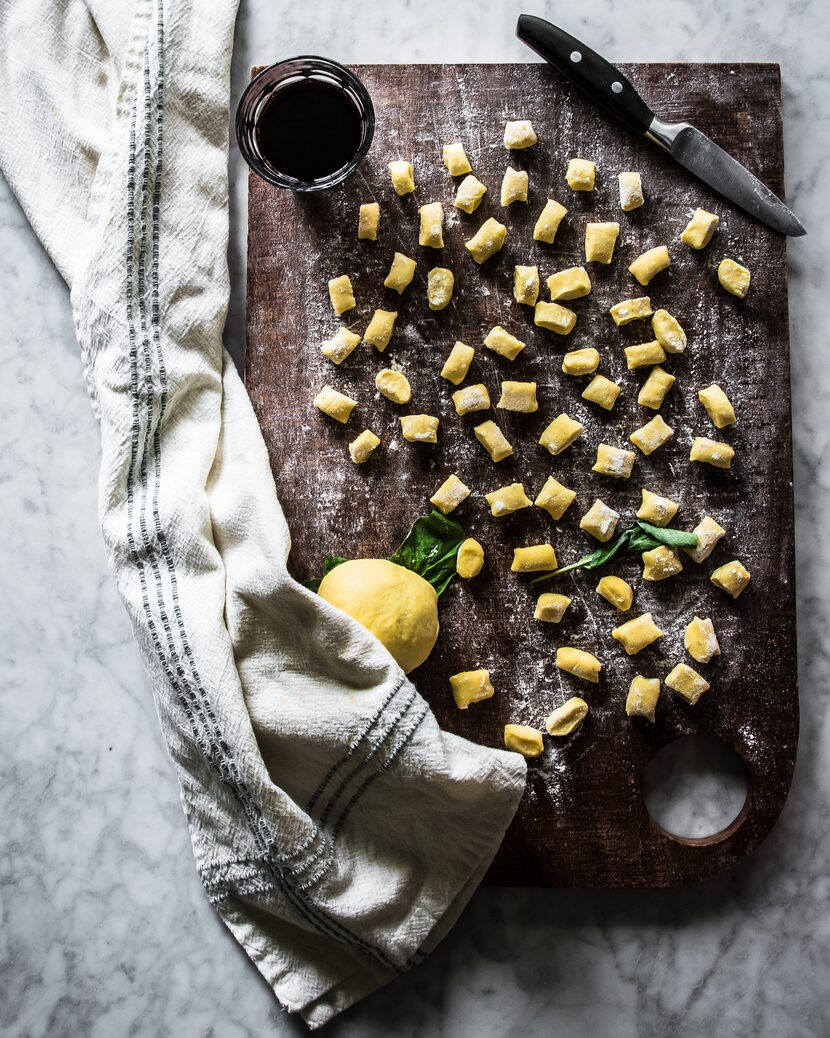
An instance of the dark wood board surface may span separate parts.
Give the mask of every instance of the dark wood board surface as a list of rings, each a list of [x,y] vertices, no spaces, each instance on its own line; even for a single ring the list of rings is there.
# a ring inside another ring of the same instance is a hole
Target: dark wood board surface
[[[281,501],[292,532],[291,570],[299,580],[318,575],[325,554],[367,557],[391,554],[447,474],[455,471],[474,493],[453,515],[484,544],[488,562],[479,579],[456,583],[441,599],[441,636],[432,657],[412,676],[446,730],[498,747],[507,721],[541,726],[547,713],[573,694],[585,695],[592,711],[577,736],[547,741],[545,756],[530,763],[526,793],[489,876],[492,883],[531,885],[657,887],[696,881],[741,860],[765,838],[783,808],[794,765],[798,735],[786,240],[742,214],[659,152],[590,106],[554,70],[535,65],[356,66],[377,107],[374,145],[358,172],[339,189],[300,197],[251,177],[249,192],[247,385],[267,443]],[[682,502],[674,525],[689,529],[710,513],[728,532],[708,562],[660,584],[643,583],[638,559],[611,568],[636,586],[634,609],[624,618],[594,592],[598,574],[576,573],[534,588],[510,570],[513,546],[552,541],[562,565],[596,546],[577,526],[596,496],[633,520],[643,486]],[[783,195],[783,159],[779,69],[770,64],[621,66],[662,118],[690,120]],[[699,842],[670,837],[649,818],[643,799],[643,780],[651,757],[671,739],[694,733],[715,735],[736,749],[746,763],[750,792],[741,814],[725,832]],[[664,365],[678,377],[661,411],[676,435],[650,458],[639,455],[630,481],[610,480],[590,472],[598,441],[619,446],[653,414],[635,402],[646,371],[627,372],[623,346],[652,338],[646,321],[616,329],[607,312],[612,302],[646,293],[677,316],[688,333],[689,347]],[[513,264],[538,264],[542,278],[583,261],[584,224],[590,220],[619,220],[622,230],[611,266],[590,265],[593,294],[571,304],[579,319],[568,339],[533,327],[532,310],[512,300]],[[440,368],[456,338],[477,349],[467,383],[484,382],[495,404],[502,379],[537,380],[540,410],[530,416],[498,411],[458,418]],[[342,321],[361,333],[376,306],[400,311],[393,341],[384,355],[363,344],[338,368],[318,348],[339,326],[327,298],[327,279],[348,272],[359,304]],[[692,708],[664,686],[654,725],[624,715],[625,694],[635,672],[664,677],[678,660],[697,666],[713,688]],[[535,507],[502,519],[492,519],[482,494],[521,480],[532,499],[550,473],[578,492],[576,502],[557,524]],[[579,398],[586,381],[561,374],[563,352],[590,345],[600,349],[602,371],[624,386],[617,406],[608,414]],[[488,195],[472,217],[451,207],[455,185],[441,162],[441,145],[460,138]],[[609,633],[621,620],[649,610],[667,635],[630,660]],[[463,713],[453,706],[448,675],[482,666],[490,669],[497,695]],[[723,653],[707,665],[696,664],[683,649],[683,629],[694,614],[712,617]],[[599,686],[587,686],[554,667],[555,649],[567,643],[596,653],[605,665]],[[509,226],[506,247],[481,268],[474,263],[462,244],[492,214]],[[543,427],[562,410],[586,424],[572,449],[553,459],[536,443]],[[731,472],[688,463],[693,435],[726,439],[737,451]],[[737,407],[738,423],[718,434],[696,397],[711,381],[724,387]],[[721,225],[708,249],[694,253],[677,238],[697,205],[720,214]],[[360,404],[345,428],[317,413],[310,401],[324,383],[356,397]],[[643,291],[626,270],[634,256],[656,244],[669,244],[672,264]],[[437,199],[448,217],[443,251],[418,247],[418,206]],[[516,449],[512,457],[494,466],[472,436],[472,425],[494,417]],[[374,392],[374,374],[395,362],[413,385],[413,404],[398,408]],[[430,313],[424,296],[428,269],[448,265],[456,275],[455,300],[444,312]],[[400,413],[434,413],[442,420],[438,446],[413,445],[401,439]],[[712,569],[736,557],[753,573],[750,588],[735,602],[708,581]],[[743,302],[721,290],[714,271],[725,254],[752,269],[752,288]],[[570,209],[553,246],[532,242],[532,226],[548,196]],[[396,249],[418,259],[415,281],[401,299],[381,286]],[[559,588],[574,599],[560,626],[533,621],[535,596]],[[530,172],[529,202],[500,209],[499,186],[507,164]],[[501,140],[507,118],[531,118],[540,138],[533,150],[507,153]],[[484,335],[500,323],[528,344],[512,365],[482,347]],[[617,172],[640,170],[648,202],[628,215],[619,210]],[[568,158],[596,160],[597,189],[577,195],[563,181]],[[397,157],[414,161],[417,191],[400,199],[392,191],[385,165]],[[379,200],[383,218],[378,242],[357,242],[358,205]],[[368,426],[383,443],[364,467],[351,464],[346,443]]]

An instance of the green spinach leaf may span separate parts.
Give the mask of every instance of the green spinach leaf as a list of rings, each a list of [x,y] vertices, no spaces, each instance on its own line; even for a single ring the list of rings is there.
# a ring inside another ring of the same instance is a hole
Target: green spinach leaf
[[[697,547],[698,541],[697,535],[691,532],[678,530],[667,527],[658,527],[639,519],[636,525],[658,543],[672,547]]]
[[[417,573],[434,587],[439,596],[446,590],[456,573],[456,561],[458,550],[465,537],[464,529],[455,521],[433,509],[429,516],[418,517],[401,545],[389,560]]]
[[[619,556],[637,554],[665,545],[672,547],[697,547],[698,537],[693,533],[667,528],[661,528],[640,520],[622,531],[615,539],[591,553],[584,555],[575,562],[534,579],[531,583],[537,583],[576,569],[593,570],[605,565]]]

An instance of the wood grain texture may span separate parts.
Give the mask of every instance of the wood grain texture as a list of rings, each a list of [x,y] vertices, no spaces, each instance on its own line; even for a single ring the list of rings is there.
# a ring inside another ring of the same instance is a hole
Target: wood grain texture
[[[798,727],[795,640],[791,440],[785,240],[739,212],[660,153],[591,107],[554,71],[535,65],[357,66],[376,106],[377,130],[370,154],[356,175],[335,191],[297,197],[251,177],[249,195],[247,386],[266,439],[277,486],[293,535],[291,570],[300,580],[316,575],[327,552],[356,557],[390,554],[446,475],[456,472],[475,492],[454,515],[487,549],[486,571],[476,581],[456,583],[442,599],[440,644],[414,679],[446,730],[499,747],[505,722],[539,725],[550,710],[577,692],[589,700],[592,712],[576,737],[549,742],[544,758],[530,762],[526,794],[489,876],[493,883],[569,886],[669,886],[697,880],[743,859],[770,831],[784,804],[794,765]],[[660,584],[643,584],[638,559],[611,568],[635,584],[634,614],[651,611],[667,636],[631,660],[609,634],[621,616],[594,592],[598,574],[575,573],[536,588],[510,571],[513,546],[552,540],[562,564],[595,547],[577,524],[596,496],[632,520],[643,485],[682,502],[675,524],[689,530],[708,512],[729,531],[708,562]],[[784,191],[779,67],[756,65],[634,65],[621,67],[663,119],[687,118],[743,162],[779,195]],[[667,242],[673,263],[646,291],[685,325],[690,347],[665,365],[679,378],[661,410],[676,435],[653,456],[638,458],[630,481],[612,481],[590,473],[598,441],[626,447],[629,434],[653,415],[635,403],[645,372],[627,372],[622,346],[653,337],[644,321],[617,330],[607,312],[613,302],[643,293],[626,268],[642,250]],[[751,791],[741,815],[722,835],[701,841],[675,839],[651,822],[642,797],[649,759],[667,742],[690,733],[714,734],[736,749],[746,763]],[[587,220],[619,220],[622,230],[612,266],[592,265],[593,294],[572,304],[579,322],[567,340],[533,327],[532,310],[512,301],[513,264],[538,264],[542,277],[580,262]],[[701,670],[713,687],[693,709],[664,687],[654,726],[624,715],[627,688],[634,673],[664,676],[685,655],[682,630],[694,614],[713,617],[723,654]],[[456,417],[440,367],[456,338],[477,348],[467,383],[484,381],[496,403],[502,378],[538,381],[539,412],[529,416],[502,412]],[[327,280],[344,272],[351,276],[359,305],[343,320],[361,333],[376,306],[401,312],[392,342],[384,356],[364,344],[338,369],[320,355],[319,346],[339,325],[327,299]],[[481,495],[515,479],[534,497],[549,473],[577,491],[577,501],[558,524],[536,508],[497,521]],[[589,344],[600,349],[602,371],[621,382],[624,391],[610,415],[579,398],[586,381],[561,374],[562,353]],[[451,207],[455,186],[441,163],[441,145],[460,138],[488,194],[474,216]],[[498,694],[464,713],[454,708],[447,679],[452,672],[488,667]],[[585,686],[554,668],[555,649],[567,643],[595,652],[605,664],[600,686]],[[510,228],[503,251],[479,269],[462,244],[492,214]],[[541,429],[563,410],[587,427],[573,448],[554,460],[537,443]],[[737,425],[718,434],[697,400],[697,390],[715,381],[728,390],[740,417]],[[729,473],[687,462],[693,434],[725,439],[737,450]],[[721,214],[721,225],[709,249],[693,253],[677,237],[697,205]],[[413,384],[413,405],[401,410],[375,394],[373,376],[394,360]],[[442,252],[418,247],[418,205],[442,200],[449,220]],[[441,418],[440,443],[432,448],[403,442],[398,421],[401,411],[434,413]],[[494,466],[473,438],[471,426],[493,416],[515,447],[514,457]],[[311,399],[326,382],[360,401],[346,428],[313,410]],[[715,267],[724,254],[743,261],[752,269],[752,289],[744,302],[727,295],[716,282]],[[753,572],[751,587],[736,603],[709,583],[713,568],[737,557]],[[427,270],[439,265],[454,269],[457,289],[451,307],[434,315],[425,302]],[[570,210],[553,247],[532,242],[531,229],[547,197],[557,198]],[[416,279],[402,299],[381,287],[395,249],[418,259]],[[534,597],[548,586],[574,598],[561,626],[532,620]],[[507,163],[530,172],[530,202],[500,209],[499,186]],[[576,195],[564,183],[564,166],[573,155],[593,159],[599,168],[596,192]],[[481,347],[483,336],[498,322],[528,343],[513,365]],[[617,171],[641,170],[648,203],[629,215],[619,211]],[[506,118],[532,118],[540,143],[529,151],[507,153],[501,142]],[[391,190],[385,164],[395,157],[414,161],[417,192],[399,200]],[[376,244],[356,241],[358,205],[375,198],[382,207],[381,233]],[[346,443],[367,426],[384,441],[368,465],[350,464]]]

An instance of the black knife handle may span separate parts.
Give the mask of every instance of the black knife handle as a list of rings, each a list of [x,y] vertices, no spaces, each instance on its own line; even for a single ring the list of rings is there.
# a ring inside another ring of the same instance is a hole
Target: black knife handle
[[[590,98],[635,131],[645,135],[654,117],[653,112],[622,73],[590,48],[560,28],[538,17],[523,14],[518,19],[516,33],[519,38],[555,67]]]

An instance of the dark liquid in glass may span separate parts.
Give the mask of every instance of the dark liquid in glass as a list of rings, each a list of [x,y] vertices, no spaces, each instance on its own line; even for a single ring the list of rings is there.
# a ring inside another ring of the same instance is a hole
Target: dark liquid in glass
[[[260,152],[279,172],[302,181],[313,181],[332,175],[348,163],[356,154],[361,144],[362,126],[359,112],[347,93],[332,83],[312,78],[305,78],[277,88],[265,104],[256,124],[256,137]]]

